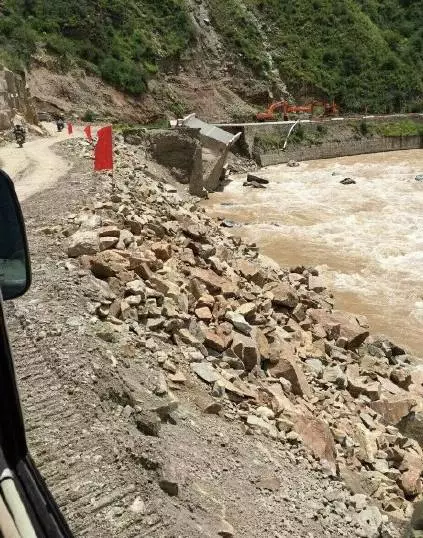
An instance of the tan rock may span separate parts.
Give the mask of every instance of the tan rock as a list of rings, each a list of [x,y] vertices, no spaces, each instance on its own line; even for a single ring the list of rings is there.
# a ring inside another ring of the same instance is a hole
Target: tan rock
[[[334,311],[331,313],[322,309],[309,309],[308,314],[312,321],[323,328],[328,339],[338,340],[337,345],[342,341],[347,349],[353,350],[359,347],[366,339],[369,335],[368,326],[365,318],[347,312],[339,311]]]
[[[295,413],[296,409],[294,405],[285,395],[283,390],[281,386],[277,384],[272,384],[268,389],[272,397],[271,404],[272,409],[276,415],[280,415],[282,413]]]
[[[389,424],[396,425],[401,419],[409,414],[417,404],[417,401],[415,397],[409,395],[399,396],[384,395],[383,399],[371,402],[370,407],[381,415],[386,423]]]
[[[180,289],[178,285],[168,280],[154,276],[150,280],[151,285],[154,289],[167,296],[172,298],[176,301],[180,293]]]
[[[204,307],[208,307],[211,311],[213,308],[215,303],[215,299],[212,295],[206,294],[204,294],[198,299],[197,304],[197,308]]]
[[[191,277],[197,279],[204,284],[210,293],[214,295],[221,293],[225,284],[228,284],[228,281],[222,277],[218,275],[213,271],[208,269],[203,269],[196,267],[191,270]]]
[[[181,341],[183,343],[190,346],[197,347],[201,344],[200,340],[193,335],[188,329],[184,328],[181,328],[178,333],[177,336]]]
[[[232,342],[233,338],[233,333],[222,330],[219,326],[216,330],[205,328],[202,331],[204,338],[204,345],[219,352],[222,352],[230,346]]]
[[[209,323],[212,319],[212,313],[209,308],[210,307],[205,306],[204,307],[196,308],[195,310],[195,314],[198,319],[207,323]]]
[[[312,416],[298,415],[293,418],[294,424],[294,431],[300,435],[305,446],[310,449],[316,458],[325,463],[334,475],[336,474],[336,454],[335,443],[330,429],[327,423],[320,419]]]
[[[400,485],[407,496],[418,496],[422,491],[421,475],[423,471],[423,461],[421,456],[412,452],[406,452],[400,468],[403,473],[400,480]]]
[[[273,341],[270,341],[269,350],[269,358],[271,365],[277,365],[281,357],[295,360],[296,356],[295,350],[295,345],[291,342],[278,338],[274,338]],[[269,336],[272,338],[273,334]]]
[[[129,260],[116,251],[108,250],[96,254],[91,260],[90,264],[92,273],[98,278],[106,278],[116,276],[129,268]]]
[[[250,303],[245,303],[241,305],[236,309],[236,313],[238,313],[245,317],[246,320],[249,320],[254,317],[255,311],[256,313],[257,308],[255,303],[249,302]]]
[[[355,441],[359,447],[357,456],[360,461],[367,463],[375,463],[376,455],[378,451],[377,439],[377,435],[375,432],[371,432],[362,424],[356,424],[353,429],[352,436]]]
[[[235,270],[240,274],[247,280],[256,284],[262,288],[268,280],[265,275],[263,270],[258,264],[248,261],[244,259],[238,259],[234,264]]]
[[[260,355],[258,347],[256,342],[250,337],[244,335],[234,331],[233,336],[232,349],[237,356],[242,360],[246,370],[249,371],[253,370],[259,363],[260,359]]]
[[[141,280],[135,280],[127,283],[126,284],[125,288],[126,292],[132,295],[140,295],[145,301],[146,293],[146,287],[145,283]]]
[[[308,281],[308,285],[309,289],[317,293],[319,293],[323,292],[326,288],[325,282],[324,281],[321,277],[317,276],[309,275]]]
[[[348,312],[338,311],[334,310],[332,314],[335,320],[340,323],[340,337],[345,339],[347,343],[346,348],[352,350],[356,349],[361,345],[362,345],[369,335],[368,324],[364,316],[356,316]]]
[[[369,378],[359,377],[350,377],[347,373],[348,390],[352,396],[356,398],[362,394],[366,395],[368,397],[373,401],[379,400],[381,395],[381,383],[377,381],[372,382],[367,379]]]
[[[296,359],[280,357],[279,362],[269,370],[272,376],[277,378],[282,377],[288,380],[291,384],[293,393],[302,396],[312,397],[312,390],[306,379],[301,367],[300,363],[295,360]]]
[[[226,312],[225,319],[233,325],[236,330],[248,336],[252,333],[252,326],[245,320],[244,316],[239,313],[229,310]]]
[[[295,308],[299,302],[299,298],[297,293],[295,289],[287,283],[279,282],[275,287],[271,289],[272,295],[273,295],[272,302],[274,306],[279,307]]]
[[[119,239],[121,231],[117,226],[111,225],[109,226],[104,226],[98,230],[98,235],[100,238],[105,237],[113,237]]]
[[[313,332],[316,332],[316,336],[319,338],[327,338],[330,340],[338,338],[340,334],[340,322],[335,319],[332,314],[322,309],[310,309],[307,313],[314,325]]]
[[[150,248],[154,253],[157,258],[163,261],[165,261],[169,260],[172,256],[172,248],[170,244],[165,242],[157,242],[152,244]]]

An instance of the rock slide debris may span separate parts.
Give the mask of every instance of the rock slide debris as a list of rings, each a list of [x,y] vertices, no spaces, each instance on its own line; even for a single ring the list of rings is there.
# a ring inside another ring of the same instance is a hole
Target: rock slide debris
[[[161,362],[164,378],[158,380],[157,392],[163,394],[168,383],[178,387],[199,378],[214,399],[207,404],[208,413],[226,412],[245,424],[246,432],[270,437],[288,446],[302,444],[330,476],[350,476],[387,513],[402,520],[410,516],[410,500],[418,497],[422,490],[423,450],[416,440],[401,433],[398,426],[402,420],[421,410],[423,390],[422,362],[385,338],[371,336],[365,317],[335,310],[333,299],[315,269],[302,266],[284,270],[269,266],[252,245],[232,236],[195,204],[190,196],[176,192],[158,179],[140,180],[133,161],[128,161],[123,173],[104,177],[106,196],[86,213],[69,218],[67,248],[68,256],[79,259],[81,270],[97,284],[98,295],[91,308],[102,331],[122,337],[129,334],[154,340],[176,349],[186,360],[175,364],[171,356]],[[364,529],[362,536],[377,536],[383,518],[377,508],[360,502],[357,496],[358,518],[357,526]],[[138,428],[147,435],[159,436],[160,425],[150,412],[139,411],[133,416]],[[159,485],[171,495],[179,495],[178,481],[170,472]]]

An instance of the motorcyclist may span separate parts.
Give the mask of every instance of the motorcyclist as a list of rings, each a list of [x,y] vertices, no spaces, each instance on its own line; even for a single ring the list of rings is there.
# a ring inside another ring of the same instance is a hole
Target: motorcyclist
[[[61,132],[64,128],[65,127],[64,116],[65,115],[61,114],[57,117],[56,124],[58,132]]]
[[[14,135],[17,143],[21,146],[22,146],[25,141],[26,137],[26,132],[22,124],[18,123],[14,125],[13,130]]]

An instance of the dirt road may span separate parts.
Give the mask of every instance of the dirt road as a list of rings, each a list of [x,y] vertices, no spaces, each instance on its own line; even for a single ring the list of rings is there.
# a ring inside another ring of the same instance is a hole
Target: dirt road
[[[36,139],[26,142],[23,148],[19,148],[15,143],[0,148],[0,166],[8,173],[15,183],[19,199],[22,201],[39,192],[54,185],[57,181],[69,171],[69,166],[68,162],[59,156],[52,150],[52,146],[58,142],[67,138],[68,134],[64,132],[60,133],[55,132],[55,126],[52,124],[44,124],[50,136]]]

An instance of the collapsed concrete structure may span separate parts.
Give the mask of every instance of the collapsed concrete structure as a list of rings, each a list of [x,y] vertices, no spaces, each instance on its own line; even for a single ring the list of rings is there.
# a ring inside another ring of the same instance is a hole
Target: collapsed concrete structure
[[[0,130],[5,130],[12,127],[12,120],[17,113],[23,116],[28,123],[37,124],[37,116],[27,84],[24,77],[20,76],[4,67],[0,65]]]
[[[181,183],[189,185],[190,194],[200,197],[206,197],[208,193],[217,189],[221,181],[225,178],[227,161],[230,150],[241,136],[241,132],[234,134],[229,133],[218,127],[206,123],[196,118],[194,113],[185,118],[177,120],[171,122],[171,129],[135,129],[131,128],[123,131],[124,138],[127,143],[135,145],[145,145],[154,161],[170,170],[172,174]]]
[[[190,179],[190,193],[194,195],[202,197],[215,190],[224,177],[228,155],[231,149],[241,136],[241,132],[233,134],[229,133],[218,127],[209,124],[197,118],[195,114],[191,114],[183,119],[177,121],[175,127],[179,132],[183,132],[199,142],[199,146],[197,146]]]

